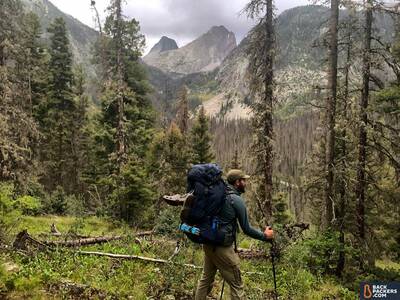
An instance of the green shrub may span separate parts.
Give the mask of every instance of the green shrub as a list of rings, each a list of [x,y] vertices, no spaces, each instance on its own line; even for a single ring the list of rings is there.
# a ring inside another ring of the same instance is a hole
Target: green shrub
[[[316,274],[332,274],[335,272],[338,260],[339,253],[340,247],[339,240],[337,232],[327,231],[329,232],[319,233],[315,234],[312,238],[305,240],[305,245],[308,249],[308,255],[304,258],[307,263],[309,270]]]
[[[30,196],[21,196],[23,197],[19,197],[16,201],[16,206],[21,210],[24,215],[37,215],[41,211],[42,205],[41,201],[38,199],[34,197]]]
[[[290,223],[293,219],[293,218],[290,213],[290,211],[288,205],[288,199],[286,194],[281,192],[276,195],[275,195],[273,200],[274,218],[274,224],[278,223],[279,224],[285,224]]]
[[[168,235],[170,237],[176,237],[180,234],[178,228],[180,223],[180,219],[179,214],[180,214],[180,210],[175,207],[171,207],[169,206],[164,209],[161,212],[157,219],[156,225],[155,226],[155,230],[156,232],[164,235]]]
[[[306,295],[312,290],[313,286],[317,281],[315,277],[307,270],[294,268],[288,264],[284,266],[279,269],[282,269],[278,278],[280,284],[279,287],[279,294],[283,296],[284,299],[290,299],[296,296],[301,295]]]
[[[66,206],[65,211],[66,209],[66,214],[72,216],[81,216],[86,215],[87,211],[84,198],[80,195],[77,196],[73,195],[69,195],[65,197]]]
[[[6,270],[3,264],[4,263],[0,263],[0,292],[4,290],[5,290],[5,284],[7,276]]]
[[[0,243],[8,241],[8,236],[12,228],[16,226],[19,220],[21,213],[16,207],[16,202],[13,198],[14,185],[7,183],[0,183]]]
[[[76,219],[72,224],[68,231],[68,234],[74,235],[78,235],[83,234],[83,230],[85,226],[85,219],[83,218],[76,218]]]
[[[61,186],[57,186],[57,188],[49,195],[44,199],[43,208],[43,212],[50,214],[62,215],[66,214],[67,210],[67,197],[68,197]]]
[[[38,277],[34,276],[26,278],[27,277],[19,277],[14,280],[14,289],[18,291],[28,292],[32,292],[35,289],[39,287],[41,283],[41,279]]]

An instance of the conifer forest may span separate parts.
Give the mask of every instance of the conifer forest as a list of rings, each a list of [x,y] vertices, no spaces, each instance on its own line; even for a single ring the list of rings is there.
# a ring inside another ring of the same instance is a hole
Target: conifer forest
[[[243,284],[244,299],[400,299],[400,2],[389,0],[312,0],[308,1],[260,0],[166,0],[160,1],[124,0],[0,0],[0,299],[193,299],[205,265],[203,245],[192,242],[180,229],[183,206],[192,205],[186,197],[189,171],[194,165],[213,163],[220,165],[225,183],[230,169],[239,169],[249,176],[243,199],[251,226],[262,232],[269,225],[274,231],[274,241],[267,242],[252,238],[234,221],[238,229],[236,253],[240,259],[239,277]],[[223,271],[217,273],[206,299],[237,299]],[[134,5],[154,6],[154,11],[133,10]],[[74,7],[75,14],[57,7],[62,2]],[[89,26],[79,19],[79,10],[87,12]],[[165,8],[170,17],[163,19],[156,15]],[[181,39],[190,29],[193,35]],[[230,7],[241,3],[236,12]]]

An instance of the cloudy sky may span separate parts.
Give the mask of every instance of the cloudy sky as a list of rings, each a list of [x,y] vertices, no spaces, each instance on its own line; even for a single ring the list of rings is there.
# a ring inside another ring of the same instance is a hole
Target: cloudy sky
[[[164,35],[169,37],[175,39],[180,47],[191,41],[210,29],[213,25],[223,25],[236,34],[239,42],[248,31],[252,24],[245,16],[238,14],[249,0],[127,0],[124,9],[125,16],[135,18],[140,22],[142,32],[146,37],[146,52]],[[94,13],[90,8],[90,0],[49,0],[60,9],[76,18],[89,26],[94,27],[95,23],[93,17]],[[275,0],[277,14],[289,8],[301,5],[311,4],[312,0]],[[96,5],[103,18],[105,16],[104,11],[110,0],[96,0]]]

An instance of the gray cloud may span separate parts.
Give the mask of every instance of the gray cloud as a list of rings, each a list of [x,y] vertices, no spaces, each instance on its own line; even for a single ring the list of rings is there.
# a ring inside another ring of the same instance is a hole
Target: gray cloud
[[[239,42],[245,36],[254,23],[253,21],[248,19],[245,15],[240,13],[248,1],[246,0],[182,0],[163,0],[158,2],[160,6],[153,12],[145,13],[138,10],[133,2],[127,6],[125,13],[129,16],[135,17],[140,21],[142,28],[148,39],[148,44],[156,42],[161,36],[166,35],[176,40],[180,46],[196,38],[210,29],[213,25],[223,25],[235,33]],[[309,4],[308,0],[281,0],[276,2],[277,14],[288,8],[300,5]]]
[[[240,12],[249,0],[127,0],[124,10],[124,14],[128,17],[135,18],[140,22],[142,31],[146,37],[147,43],[146,52],[164,35],[168,36],[176,40],[180,47],[196,38],[210,29],[213,25],[223,25],[229,30],[234,32],[239,42],[244,37],[252,26],[252,21],[247,19],[245,15],[238,16]],[[75,17],[90,26],[94,27],[93,12],[90,10],[89,1],[83,3],[82,0],[50,0],[63,11]],[[276,9],[277,15],[284,10],[296,6],[309,4],[312,0],[275,0]],[[96,0],[96,4],[100,12],[103,12],[110,0]]]

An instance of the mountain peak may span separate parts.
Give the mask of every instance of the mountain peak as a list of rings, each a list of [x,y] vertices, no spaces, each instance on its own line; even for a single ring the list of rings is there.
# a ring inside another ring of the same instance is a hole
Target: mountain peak
[[[218,26],[215,26],[211,27],[211,28],[208,32],[208,33],[217,34],[228,34],[230,33],[226,27],[222,25]]]
[[[162,36],[162,37],[158,43],[153,46],[149,53],[157,54],[166,51],[178,49],[178,45],[177,45],[176,41],[166,36]]]
[[[229,31],[225,26],[213,26],[211,29],[190,43],[178,49],[169,49],[172,51],[159,51],[161,41],[150,51],[149,55],[144,57],[144,61],[148,64],[167,72],[174,73],[187,74],[212,71],[219,66],[224,59],[236,46],[236,38],[234,33]],[[166,42],[167,37],[164,41]]]

